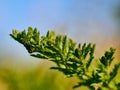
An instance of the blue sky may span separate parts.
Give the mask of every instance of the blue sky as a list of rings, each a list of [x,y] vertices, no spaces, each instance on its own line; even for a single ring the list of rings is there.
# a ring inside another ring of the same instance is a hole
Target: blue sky
[[[18,52],[25,54],[26,53],[22,46],[17,43],[12,39],[11,39],[9,35],[12,31],[12,29],[16,29],[20,30],[27,29],[28,26],[37,27],[43,35],[44,34],[46,33],[48,29],[51,29],[57,32],[61,32],[67,34],[76,40],[80,38],[81,41],[89,41],[90,37],[95,35],[96,34],[103,34],[103,36],[107,34],[109,35],[110,34],[115,32],[115,22],[112,15],[112,10],[115,5],[117,1],[118,0],[0,0],[0,48],[2,50],[0,53],[3,53],[0,55],[10,54],[11,51],[14,50],[13,54],[17,53],[20,54]]]
[[[85,21],[89,19],[92,19],[97,20],[95,19],[106,21],[104,22],[110,21],[110,11],[116,0],[33,0],[1,0],[0,3],[0,9],[1,13],[0,18],[1,23],[0,21],[1,28],[4,33],[11,31],[12,28],[21,29],[27,28],[27,26],[31,25],[34,27],[38,27],[42,29],[50,29],[54,27],[54,25],[58,23],[71,22],[75,20],[81,21],[79,20]],[[6,28],[9,27],[8,29]]]

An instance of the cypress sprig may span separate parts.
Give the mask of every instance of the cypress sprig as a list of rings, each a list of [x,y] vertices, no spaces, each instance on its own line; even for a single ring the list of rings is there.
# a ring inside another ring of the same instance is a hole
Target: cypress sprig
[[[120,82],[116,82],[116,76],[117,76],[120,65],[120,63],[114,64],[114,66],[112,70],[111,69],[112,62],[114,59],[113,54],[114,56],[115,50],[116,49],[110,48],[110,50],[105,52],[105,53],[101,58],[97,59],[97,62],[96,61],[96,59],[94,59],[95,44],[89,43],[88,44],[84,43],[85,44],[78,43],[78,44],[74,42],[71,38],[69,38],[65,35],[56,35],[54,31],[48,31],[46,35],[40,36],[40,32],[37,29],[37,28],[28,27],[28,31],[26,32],[24,29],[22,32],[16,31],[18,30],[13,30],[12,34],[10,34],[11,37],[20,43],[24,45],[27,50],[30,54],[31,56],[43,59],[52,61],[52,62],[56,63],[57,66],[55,67],[51,67],[51,69],[59,70],[60,71],[64,73],[67,77],[71,77],[75,76],[79,78],[80,80],[80,82],[72,88],[76,88],[84,85],[85,86],[89,87],[92,90],[104,90],[105,87],[106,89],[107,90],[115,90],[117,87],[117,90],[120,88],[119,86]],[[98,64],[96,65],[95,65],[91,62],[97,63]],[[111,85],[112,83],[112,87]]]

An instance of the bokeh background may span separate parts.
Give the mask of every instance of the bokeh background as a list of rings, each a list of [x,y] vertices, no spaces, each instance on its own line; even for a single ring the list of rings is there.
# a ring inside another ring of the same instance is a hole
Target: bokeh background
[[[118,0],[0,0],[0,90],[72,90],[72,85],[73,85],[77,82],[77,78],[70,78],[72,79],[67,78],[61,73],[57,71],[49,70],[50,66],[54,65],[51,62],[38,59],[31,57],[23,46],[11,38],[9,35],[12,31],[14,29],[21,31],[25,29],[27,30],[28,26],[37,27],[40,31],[42,35],[47,34],[45,33],[49,30],[54,30],[56,33],[65,34],[76,42],[85,43],[83,42],[90,43],[88,42],[95,43],[96,43],[96,52],[95,54],[97,58],[104,54],[104,51],[110,49],[108,48],[112,47],[116,48],[115,58],[120,61],[120,39],[119,41],[120,35],[120,1]],[[80,88],[79,88],[75,90],[80,90]]]

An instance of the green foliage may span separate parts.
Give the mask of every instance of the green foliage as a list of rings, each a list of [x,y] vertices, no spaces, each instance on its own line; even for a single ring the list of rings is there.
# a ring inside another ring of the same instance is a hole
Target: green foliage
[[[104,90],[104,88],[108,90],[113,90],[117,89],[118,90],[120,88],[119,86],[120,82],[117,82],[116,79],[120,65],[120,63],[115,64],[113,65],[113,69],[111,69],[111,65],[114,58],[113,56],[115,51],[116,50],[112,48],[111,47],[109,51],[106,51],[104,55],[100,58],[96,60],[94,57],[95,44],[90,44],[92,43],[86,44],[85,42],[82,46],[79,42],[79,44],[76,44],[73,40],[69,38],[65,35],[57,35],[53,32],[55,31],[48,31],[46,35],[47,36],[40,36],[40,33],[36,28],[34,29],[30,27],[29,27],[27,33],[25,30],[21,32],[17,31],[18,30],[13,30],[13,33],[9,35],[17,41],[24,45],[26,49],[27,49],[31,56],[43,59],[52,61],[52,62],[56,63],[57,66],[55,67],[51,67],[51,69],[55,69],[60,71],[64,73],[67,77],[71,77],[75,76],[79,78],[80,80],[80,82],[76,85],[72,87],[75,88],[82,86],[86,86],[90,88],[92,90],[96,89],[97,90]]]
[[[7,86],[5,90],[67,90],[67,84],[69,83],[65,83],[65,79],[62,79],[62,81],[59,80],[59,77],[63,77],[63,75],[57,72],[50,72],[46,71],[41,68],[40,69],[38,68],[33,69],[29,70],[30,71],[23,69],[25,70],[21,69],[23,71],[21,72],[17,72],[17,70],[15,71],[7,68],[5,69],[6,68],[1,68],[0,71],[0,81],[3,81],[6,85]],[[51,82],[52,80],[52,84]],[[1,87],[0,89],[1,90]]]

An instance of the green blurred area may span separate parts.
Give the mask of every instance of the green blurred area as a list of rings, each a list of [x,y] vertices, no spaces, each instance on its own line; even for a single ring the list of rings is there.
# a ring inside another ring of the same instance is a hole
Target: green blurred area
[[[16,62],[13,60],[10,61],[12,62],[7,63],[0,67],[0,90],[73,90],[72,87],[77,84],[78,81],[79,83],[79,79],[75,77],[69,78],[67,77],[62,73],[58,71],[49,69],[50,67],[55,65],[56,64],[49,62],[51,61],[37,59],[40,60],[39,64],[36,64],[34,67],[29,64],[25,63],[26,66],[25,67],[22,63]],[[74,90],[90,90],[86,87],[80,87],[76,89]],[[118,78],[117,80],[119,81],[120,71],[117,77]],[[34,60],[35,62],[35,59]]]
[[[49,67],[51,65],[49,61],[48,63],[47,61],[45,62],[40,62],[43,64],[40,64],[36,67],[27,69],[21,66],[22,67],[16,68],[12,68],[5,66],[7,67],[1,67],[0,70],[0,90],[73,90],[72,87],[72,86],[76,84],[78,80],[76,79],[78,78],[67,78],[67,77],[63,75],[63,73],[53,70],[50,70]],[[76,89],[77,90],[86,89],[84,87]]]
[[[0,81],[4,83],[7,87],[5,87],[6,89],[4,90],[65,90],[66,86],[67,88],[67,82],[66,84],[64,78],[63,80],[63,75],[57,72],[49,72],[49,70],[46,70],[42,67],[32,68],[28,70],[27,70],[23,68],[21,68],[21,70],[6,68],[4,68],[4,67],[0,69]],[[60,77],[62,77],[61,80],[60,79],[59,81]]]

